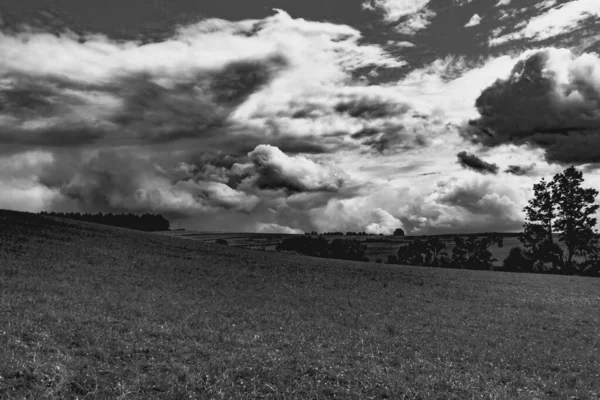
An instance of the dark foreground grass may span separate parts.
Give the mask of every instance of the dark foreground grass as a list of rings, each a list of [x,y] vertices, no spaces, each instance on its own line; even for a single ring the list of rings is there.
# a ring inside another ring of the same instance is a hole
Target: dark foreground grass
[[[245,250],[70,221],[53,220],[27,214],[0,211],[0,398],[65,399],[85,398],[162,399],[207,398],[243,399],[266,398],[293,399],[413,399],[599,399],[600,391],[600,279],[391,266],[319,259]]]

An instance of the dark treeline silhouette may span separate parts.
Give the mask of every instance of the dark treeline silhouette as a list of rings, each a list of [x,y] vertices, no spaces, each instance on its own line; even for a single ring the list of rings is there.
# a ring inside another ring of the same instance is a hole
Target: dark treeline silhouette
[[[147,213],[140,215],[130,213],[126,214],[114,214],[110,213],[106,214],[100,213],[96,214],[72,212],[68,213],[45,212],[41,212],[40,215],[58,217],[96,223],[144,231],[166,231],[170,229],[170,224],[168,220],[161,215],[157,214],[149,214]]]
[[[493,263],[498,260],[493,258],[489,248],[496,243],[501,248],[503,244],[503,237],[499,234],[481,234],[478,236],[469,236],[465,237],[459,236],[454,236],[452,250],[450,255],[446,241],[442,240],[439,236],[425,236],[417,238],[401,246],[396,255],[388,256],[388,264],[397,264],[451,268],[481,270],[491,270],[494,268]]]
[[[335,239],[331,242],[322,236],[313,237],[311,236],[294,236],[285,239],[276,246],[277,251],[293,252],[305,255],[317,257],[361,261],[368,261],[366,255],[366,247],[356,240],[339,239]]]

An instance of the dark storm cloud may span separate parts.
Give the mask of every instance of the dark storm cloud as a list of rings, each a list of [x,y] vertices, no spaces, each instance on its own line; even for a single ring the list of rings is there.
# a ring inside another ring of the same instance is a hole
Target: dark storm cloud
[[[85,99],[68,91],[68,82],[60,79],[42,79],[13,73],[0,76],[4,81],[0,86],[0,117],[6,118],[4,124],[0,123],[0,143],[7,147],[11,145],[18,147],[27,146],[72,147],[93,143],[105,136],[110,128],[110,124],[105,122],[81,119],[72,110],[85,107],[86,103]]]
[[[5,114],[12,115],[20,118],[34,116],[48,116],[60,110],[60,103],[51,100],[57,94],[50,88],[44,87],[33,82],[20,82],[12,87],[0,90],[0,113]]]
[[[156,78],[147,73],[127,74],[104,84],[94,84],[86,85],[66,78],[44,77],[29,77],[22,75],[5,75],[9,87],[0,87],[0,114],[10,118],[7,124],[0,124],[0,142],[7,144],[21,144],[31,146],[79,146],[96,142],[105,137],[121,144],[135,141],[150,142],[162,142],[201,136],[222,135],[222,128],[226,126],[229,114],[240,104],[270,81],[287,64],[283,57],[275,55],[266,59],[253,61],[240,61],[231,63],[216,71],[201,71],[190,77],[183,77],[170,85],[158,84]],[[97,112],[94,102],[98,96],[120,103],[118,110],[111,110],[96,118],[85,118],[85,109],[92,113]],[[38,121],[35,125],[32,120]]]
[[[525,144],[544,149],[546,157],[549,162],[581,164],[600,161],[600,94],[595,70],[600,64],[598,57],[593,55],[586,55],[576,58],[565,50],[546,50],[540,51],[517,63],[513,69],[508,79],[496,81],[493,85],[484,90],[475,103],[481,117],[470,122],[464,133],[467,138],[487,146],[495,146],[508,143]],[[563,81],[565,75],[569,78]]]
[[[384,118],[392,116],[398,116],[406,113],[412,108],[406,104],[401,104],[366,98],[357,98],[338,103],[335,107],[335,112],[346,114],[352,117],[357,118],[369,119]]]
[[[506,173],[518,176],[525,176],[531,174],[531,173],[535,167],[535,163],[530,165],[510,165],[503,171]]]
[[[486,162],[472,153],[467,153],[466,151],[462,151],[457,154],[458,162],[461,166],[483,174],[497,174],[499,169],[498,165]]]
[[[390,123],[382,123],[384,124],[366,127],[350,135],[351,139],[359,140],[362,145],[367,146],[379,153],[385,153],[391,151],[406,150],[424,147],[428,145],[429,141],[424,134],[420,133],[407,131],[406,127],[402,124]]]
[[[213,94],[218,103],[234,106],[241,104],[244,101],[253,93],[269,82],[277,72],[287,67],[288,61],[281,55],[275,55],[265,60],[255,61],[240,61],[231,63],[227,65],[210,78],[210,89]]]

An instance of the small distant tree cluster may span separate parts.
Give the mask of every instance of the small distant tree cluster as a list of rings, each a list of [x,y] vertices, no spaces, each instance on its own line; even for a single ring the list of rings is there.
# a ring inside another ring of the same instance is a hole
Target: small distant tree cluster
[[[316,257],[361,261],[368,261],[366,254],[366,247],[356,240],[336,239],[330,242],[323,236],[312,237],[308,236],[293,236],[285,239],[276,246],[277,251],[293,252]]]
[[[503,242],[503,237],[498,234],[484,234],[479,236],[469,235],[468,237],[454,236],[450,257],[446,242],[436,236],[418,238],[400,247],[396,255],[388,257],[388,264],[396,264],[466,269],[489,270],[493,269],[493,264],[496,260],[488,249],[495,244],[502,248]]]
[[[95,214],[85,213],[67,213],[45,212],[41,212],[40,215],[58,217],[96,223],[144,231],[166,231],[170,229],[170,224],[168,220],[161,215],[157,214],[145,214],[139,215],[130,213],[126,214],[114,214],[110,213],[106,214],[100,213]]]
[[[454,237],[454,246],[452,250],[452,257],[451,262],[453,267],[465,269],[484,270],[493,270],[493,262],[497,261],[489,250],[492,245],[496,245],[503,248],[503,237],[498,234],[491,233],[481,236],[470,236],[466,238],[458,237]]]
[[[398,264],[424,266],[442,266],[442,264],[447,264],[447,257],[446,244],[438,237],[425,237],[420,237],[400,247],[396,255],[388,256],[388,264]]]
[[[526,256],[524,252],[521,247],[514,247],[510,249],[509,254],[503,262],[503,270],[509,272],[533,272],[533,260]]]
[[[525,249],[519,250],[512,250],[504,264],[507,270],[525,270],[529,272],[543,272],[569,274],[598,274],[600,270],[598,235],[594,229],[597,221],[595,215],[599,207],[595,202],[598,192],[595,188],[582,188],[583,178],[582,172],[571,166],[548,182],[543,179],[533,187],[534,196],[525,208],[526,218],[523,232],[519,238]]]

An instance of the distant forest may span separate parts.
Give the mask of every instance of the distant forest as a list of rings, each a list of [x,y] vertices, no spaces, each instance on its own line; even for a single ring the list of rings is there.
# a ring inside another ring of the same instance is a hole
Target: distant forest
[[[100,213],[96,214],[84,213],[68,213],[42,212],[39,215],[65,218],[114,226],[143,231],[166,231],[170,230],[170,222],[160,214],[149,214],[147,213],[140,215],[130,213],[126,214],[114,214],[110,213],[106,214]]]

